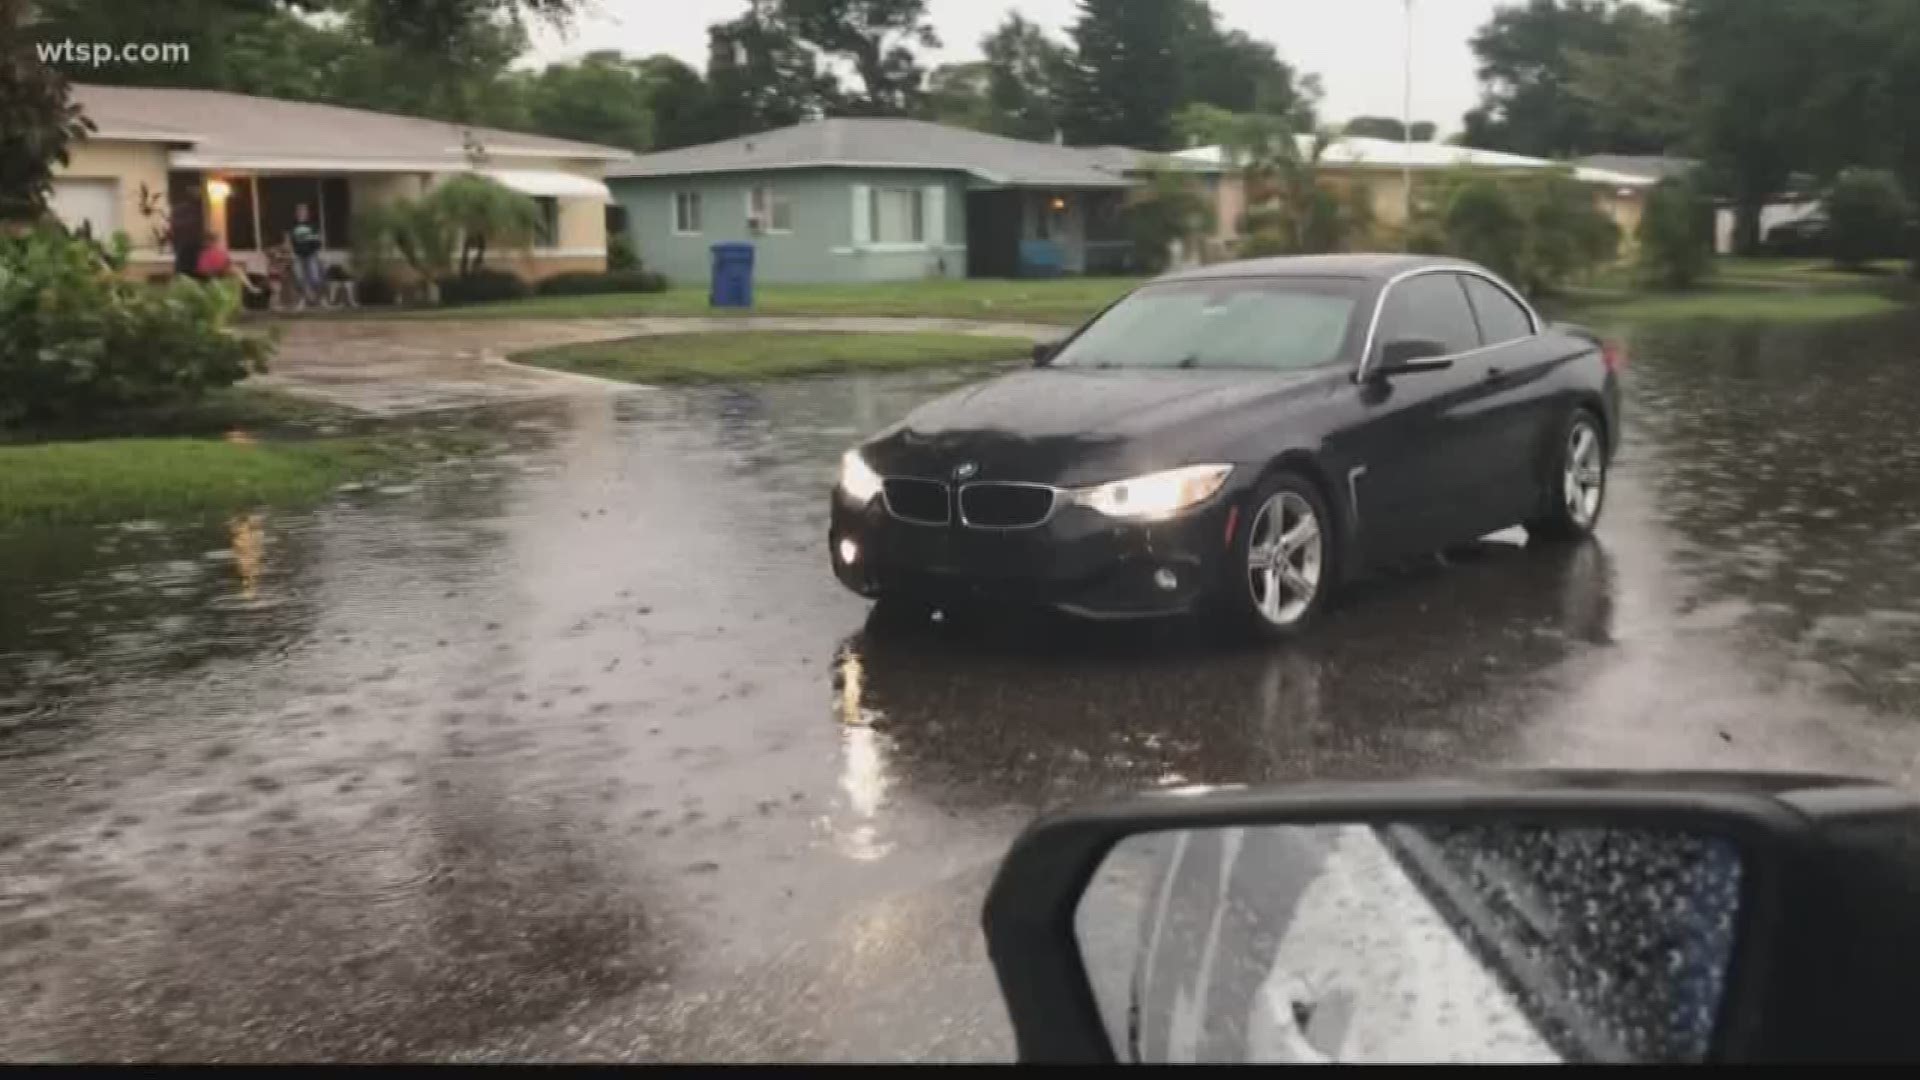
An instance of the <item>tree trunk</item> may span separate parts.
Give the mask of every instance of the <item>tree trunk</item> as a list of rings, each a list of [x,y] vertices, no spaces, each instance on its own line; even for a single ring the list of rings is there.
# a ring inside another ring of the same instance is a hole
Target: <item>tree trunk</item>
[[[1761,215],[1766,201],[1763,195],[1744,193],[1737,199],[1735,210],[1736,217],[1733,238],[1733,249],[1735,254],[1746,256],[1759,254],[1761,239]]]

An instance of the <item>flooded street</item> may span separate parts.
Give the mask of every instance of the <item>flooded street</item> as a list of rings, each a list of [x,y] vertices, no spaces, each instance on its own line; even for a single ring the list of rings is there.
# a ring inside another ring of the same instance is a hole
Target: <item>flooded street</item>
[[[1633,335],[1626,440],[1596,544],[1531,550],[1504,533],[1452,564],[1408,569],[1361,584],[1304,644],[1232,650],[1170,627],[881,630],[827,570],[824,499],[839,452],[960,376],[874,376],[511,403],[459,422],[494,432],[499,451],[401,483],[346,490],[321,508],[208,521],[0,533],[0,1000],[0,1056],[9,1059],[1006,1058],[1012,1045],[976,925],[979,902],[1000,851],[1037,809],[1154,784],[1457,773],[1507,765],[1837,769],[1911,783],[1920,748],[1920,398],[1912,319],[1798,329],[1680,327]]]

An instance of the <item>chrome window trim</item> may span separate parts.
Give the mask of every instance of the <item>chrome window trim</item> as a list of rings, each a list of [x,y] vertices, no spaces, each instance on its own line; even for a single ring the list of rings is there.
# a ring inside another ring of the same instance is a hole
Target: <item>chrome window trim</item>
[[[1062,490],[1052,485],[1020,481],[969,481],[954,491],[953,508],[962,526],[985,531],[1017,531],[1045,526],[1055,515],[1060,507]],[[1029,524],[1008,526],[976,524],[967,519],[963,497],[967,489],[982,486],[1019,487],[1044,490],[1050,494],[1050,501],[1046,513],[1039,519]]]
[[[882,476],[880,499],[890,517],[909,524],[932,527],[945,527],[952,524],[955,514],[956,495],[946,481],[914,476]],[[946,498],[946,513],[942,519],[937,520],[912,517],[898,512],[893,506],[886,490],[886,483],[897,480],[933,484],[940,487]]]
[[[1377,332],[1387,297],[1394,286],[1413,278],[1429,274],[1444,273],[1471,275],[1489,282],[1516,302],[1526,314],[1529,326],[1528,338],[1541,333],[1541,322],[1536,311],[1514,288],[1492,273],[1468,264],[1436,264],[1412,268],[1394,275],[1381,288],[1369,321],[1358,365],[1353,376],[1354,383],[1363,383],[1369,366],[1372,361]],[[1524,339],[1516,338],[1438,357],[1435,359],[1458,359]],[[1468,305],[1469,315],[1474,316],[1470,300],[1462,289],[1462,302]],[[1477,316],[1474,323],[1478,329]]]

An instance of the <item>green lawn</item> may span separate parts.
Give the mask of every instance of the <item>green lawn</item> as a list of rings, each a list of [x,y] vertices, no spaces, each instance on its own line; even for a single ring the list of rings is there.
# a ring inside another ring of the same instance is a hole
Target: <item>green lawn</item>
[[[731,314],[849,316],[912,316],[1077,324],[1138,283],[1138,278],[1064,278],[1051,280],[941,279],[911,282],[820,285],[763,285],[758,289],[755,308],[747,312],[715,312],[707,306],[704,287],[680,286],[664,293],[552,297],[404,313],[417,318],[578,318]],[[1546,307],[1577,318],[1644,321],[1694,318],[1785,321],[1811,321],[1866,316],[1903,307],[1912,287],[1898,262],[1879,262],[1862,271],[1841,270],[1820,259],[1719,258],[1714,277],[1697,292],[1658,293],[1636,287],[1631,266],[1610,268]]]
[[[1016,360],[1030,354],[1032,344],[1025,339],[946,333],[779,332],[717,332],[644,336],[551,348],[515,355],[516,360],[538,366],[626,381],[654,384],[730,382],[839,371],[882,370]]]
[[[1812,286],[1841,286],[1881,283],[1905,273],[1905,263],[1899,260],[1877,260],[1860,269],[1843,268],[1826,259],[1723,256],[1716,260],[1718,281],[1729,282],[1783,283]]]
[[[1138,278],[1094,277],[1040,280],[956,279],[848,284],[792,285],[761,285],[756,288],[755,305],[750,311],[709,309],[705,286],[677,286],[663,293],[550,297],[405,312],[408,318],[571,318],[729,315],[912,316],[1077,324],[1140,282]]]
[[[1639,323],[1702,320],[1766,322],[1811,322],[1871,316],[1905,309],[1911,305],[1881,292],[1858,289],[1832,289],[1797,291],[1719,284],[1693,292],[1673,293],[1591,289],[1575,290],[1543,305],[1551,316],[1596,323]]]
[[[278,443],[186,438],[131,438],[0,446],[0,525],[107,521],[150,516],[178,516],[264,505],[299,503],[321,498],[350,476],[377,468],[391,458],[388,449],[357,439]]]

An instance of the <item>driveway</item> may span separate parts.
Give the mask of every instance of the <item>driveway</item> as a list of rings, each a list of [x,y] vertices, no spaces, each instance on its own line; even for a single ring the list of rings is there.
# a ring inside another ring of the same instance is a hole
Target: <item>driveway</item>
[[[813,317],[685,317],[561,320],[350,319],[318,318],[279,321],[282,338],[270,372],[250,383],[383,417],[549,398],[608,395],[634,389],[630,384],[514,364],[507,359],[513,353],[553,346],[641,335],[739,331],[939,332],[1047,340],[1061,336],[1062,328],[1048,325],[923,318]]]
[[[1181,627],[884,630],[830,576],[824,550],[824,497],[840,450],[957,378],[930,372],[614,395],[582,393],[422,419],[489,432],[499,452],[305,511],[0,534],[0,1001],[0,1059],[943,1059],[1006,1057],[1011,1041],[977,929],[978,904],[1004,845],[1036,812],[1105,794],[1176,783],[1436,775],[1519,765],[1832,769],[1913,784],[1920,730],[1920,439],[1914,439],[1913,325],[1879,323],[1819,330],[1682,329],[1634,342],[1628,439],[1596,543],[1532,549],[1499,535],[1459,562],[1409,567],[1356,588],[1309,640],[1284,648],[1222,649]],[[422,322],[392,332],[491,348],[519,329]]]

